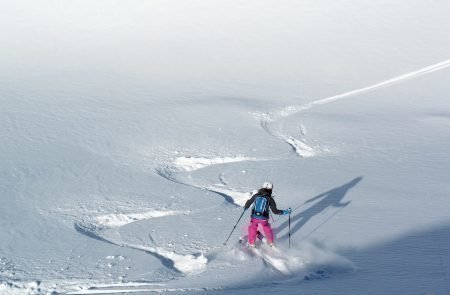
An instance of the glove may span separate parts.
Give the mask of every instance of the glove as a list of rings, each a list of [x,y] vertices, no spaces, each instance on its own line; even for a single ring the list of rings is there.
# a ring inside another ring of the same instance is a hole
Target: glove
[[[285,210],[283,210],[283,215],[287,215],[291,213],[293,211],[291,210],[293,209],[289,208]]]

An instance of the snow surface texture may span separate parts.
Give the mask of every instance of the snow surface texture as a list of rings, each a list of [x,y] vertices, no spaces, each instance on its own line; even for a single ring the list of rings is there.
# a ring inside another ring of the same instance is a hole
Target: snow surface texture
[[[0,40],[0,196],[0,294],[262,294],[450,294],[449,152],[450,148],[450,33],[449,4],[444,2],[392,1],[262,1],[126,1],[17,1],[2,4]],[[272,181],[278,208],[293,207],[289,223],[288,216],[273,216],[272,226],[276,234],[275,250],[262,243],[253,251],[238,243],[238,237],[245,235],[250,213],[246,212],[234,230],[246,201],[264,181]]]

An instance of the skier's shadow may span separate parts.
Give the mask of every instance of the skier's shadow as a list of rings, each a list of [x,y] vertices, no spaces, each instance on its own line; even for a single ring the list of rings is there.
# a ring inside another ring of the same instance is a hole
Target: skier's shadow
[[[291,217],[291,235],[295,233],[301,229],[311,218],[318,214],[322,212],[329,207],[343,208],[347,206],[352,201],[342,202],[348,191],[358,184],[364,177],[361,176],[354,179],[350,182],[314,197],[308,200],[303,204],[298,207],[299,208],[305,204],[320,200],[315,204],[309,208]],[[288,220],[276,228],[276,232],[280,232],[287,227],[289,224]],[[280,239],[280,240],[288,238],[288,234],[284,234]]]

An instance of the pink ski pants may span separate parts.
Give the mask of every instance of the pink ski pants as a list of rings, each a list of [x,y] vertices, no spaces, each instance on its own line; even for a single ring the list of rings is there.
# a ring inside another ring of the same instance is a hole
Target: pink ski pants
[[[269,220],[262,219],[252,218],[248,227],[248,240],[249,244],[253,244],[255,243],[258,227],[258,225],[261,225],[268,243],[272,243],[274,238],[272,229],[268,221]]]

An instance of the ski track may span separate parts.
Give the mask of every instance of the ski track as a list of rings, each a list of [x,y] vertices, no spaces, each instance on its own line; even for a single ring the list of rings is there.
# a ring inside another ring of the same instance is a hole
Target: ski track
[[[253,158],[240,156],[234,157],[216,157],[212,158],[202,157],[178,157],[173,163],[174,167],[184,171],[193,171],[214,165],[230,163],[246,161],[254,161],[257,159]]]
[[[147,219],[180,214],[187,214],[187,212],[175,211],[150,211],[142,213],[120,214],[107,214],[95,217],[91,223],[75,222],[75,229],[79,232],[90,237],[120,246],[126,246],[137,250],[141,250],[151,254],[161,259],[162,263],[168,267],[172,267],[185,274],[202,272],[206,269],[207,259],[202,255],[182,255],[157,247],[147,247],[139,245],[124,245],[119,242],[109,240],[100,234],[106,229],[117,228],[136,221]],[[292,105],[275,112],[258,114],[261,126],[267,133],[282,140],[291,146],[296,154],[303,158],[314,157],[321,151],[310,146],[303,140],[297,139],[289,135],[275,132],[270,128],[272,123],[319,105],[323,105],[364,93],[387,87],[438,71],[450,67],[450,59],[375,84],[311,102],[303,105]],[[219,194],[227,201],[241,207],[252,193],[243,193],[227,188],[221,179],[221,186],[212,186],[204,187],[183,182],[177,177],[179,173],[195,171],[209,166],[248,161],[258,161],[254,158],[242,156],[228,157],[180,157],[176,158],[170,166],[163,166],[157,169],[157,173],[162,177],[172,182],[202,189]],[[187,288],[145,288],[113,289],[108,286],[99,286],[77,291],[70,292],[65,294],[102,294],[144,292],[165,292],[203,291],[207,289]],[[285,274],[291,272],[285,260],[267,255],[263,252],[258,252],[259,256],[269,265]],[[2,283],[0,290],[5,290],[9,287]],[[27,289],[38,288],[34,282]],[[302,124],[302,136],[306,135],[305,128]],[[297,260],[294,264],[300,264]],[[132,287],[139,287],[137,284]]]
[[[250,197],[251,193],[247,192],[240,192],[234,189],[228,188],[224,182],[223,175],[219,175],[219,179],[220,185],[202,186],[192,183],[187,183],[180,180],[177,176],[183,173],[190,172],[215,165],[221,165],[229,163],[234,163],[248,161],[258,161],[256,158],[239,156],[240,157],[214,157],[210,158],[202,157],[180,157],[174,160],[171,165],[165,165],[156,169],[157,174],[169,181],[180,184],[212,192],[219,195],[224,198],[226,202],[239,206],[243,206],[246,200]]]
[[[295,153],[302,158],[306,158],[313,157],[319,155],[325,151],[329,151],[325,148],[317,147],[313,147],[307,144],[305,140],[301,140],[294,137],[290,135],[279,133],[272,130],[269,123],[276,121],[271,118],[269,114],[255,114],[257,119],[259,119],[261,127],[267,133],[272,136],[281,140],[290,145]],[[306,135],[306,127],[301,124],[300,131],[303,137],[307,136]],[[291,107],[287,107],[290,109]]]
[[[92,294],[108,294],[131,293],[139,293],[148,292],[157,293],[180,292],[199,292],[212,291],[219,290],[219,288],[143,288],[139,289],[116,289],[118,290],[111,289],[103,290],[95,289],[91,289],[79,291],[64,293],[69,295]]]
[[[274,113],[261,115],[262,120],[266,122],[262,124],[265,125],[265,129],[267,130],[267,122],[271,122],[277,121],[281,119],[295,114],[311,108],[317,105],[322,105],[346,98],[355,96],[364,93],[387,87],[420,77],[450,67],[450,59],[449,59],[405,74],[391,78],[387,80],[368,86],[343,93],[311,102],[304,105],[300,105],[288,106]]]
[[[3,295],[50,294],[64,294],[68,295],[83,294],[108,294],[141,293],[145,292],[158,293],[183,292],[200,292],[221,290],[222,288],[218,287],[204,288],[185,287],[173,288],[168,287],[167,284],[138,282],[116,283],[109,284],[101,283],[96,283],[88,280],[84,281],[62,281],[57,280],[45,283],[38,281],[25,283],[13,282],[4,282],[0,283],[0,293]]]
[[[76,221],[74,225],[75,230],[84,235],[97,240],[119,246],[130,248],[148,253],[159,259],[163,265],[186,275],[197,274],[204,271],[208,262],[207,258],[201,253],[182,255],[165,249],[161,247],[153,247],[129,244],[109,238],[111,232],[115,232],[125,225],[138,221],[169,216],[184,215],[193,213],[190,211],[153,210],[137,213],[116,213],[87,217],[82,220]],[[209,187],[203,187],[192,184],[188,184],[181,181],[176,177],[178,173],[195,171],[213,165],[218,165],[246,161],[254,161],[254,158],[242,157],[214,157],[210,158],[200,157],[179,157],[174,161],[172,166],[164,166],[156,170],[159,175],[167,180],[175,183],[194,187],[221,195],[228,202],[241,207],[249,197],[251,193],[243,193],[222,187],[213,186]]]
[[[111,239],[108,234],[112,231],[116,232],[120,227],[137,221],[168,216],[190,214],[190,211],[166,211],[154,210],[141,213],[121,214],[110,214],[86,218],[82,220],[75,222],[74,227],[76,231],[91,238],[118,246],[131,248],[149,253],[159,259],[163,265],[170,269],[174,269],[181,273],[188,274],[198,274],[206,269],[207,260],[201,253],[184,255],[175,253],[174,251],[167,250],[161,247],[150,247],[139,245],[134,245]]]
[[[298,155],[303,158],[312,157],[320,153],[320,151],[308,145],[303,141],[287,135],[276,132],[271,129],[270,124],[285,118],[312,108],[317,105],[322,105],[334,102],[343,99],[355,96],[364,93],[387,87],[420,77],[450,67],[450,59],[398,76],[394,77],[384,81],[368,86],[343,93],[318,100],[302,105],[294,105],[285,107],[275,112],[269,113],[256,114],[256,116],[260,121],[261,127],[269,134],[284,141],[291,146]],[[304,135],[303,130],[302,133]]]
[[[189,211],[175,211],[169,210],[165,211],[155,210],[153,211],[144,212],[140,213],[120,214],[109,214],[98,216],[94,218],[96,224],[100,226],[109,227],[120,227],[136,221],[144,220],[154,218],[169,216],[174,215],[189,214]]]
[[[251,196],[254,192],[241,192],[230,189],[223,187],[215,186],[211,186],[207,188],[205,188],[209,191],[214,192],[224,197],[226,201],[235,205],[242,207],[246,204],[245,203]]]

